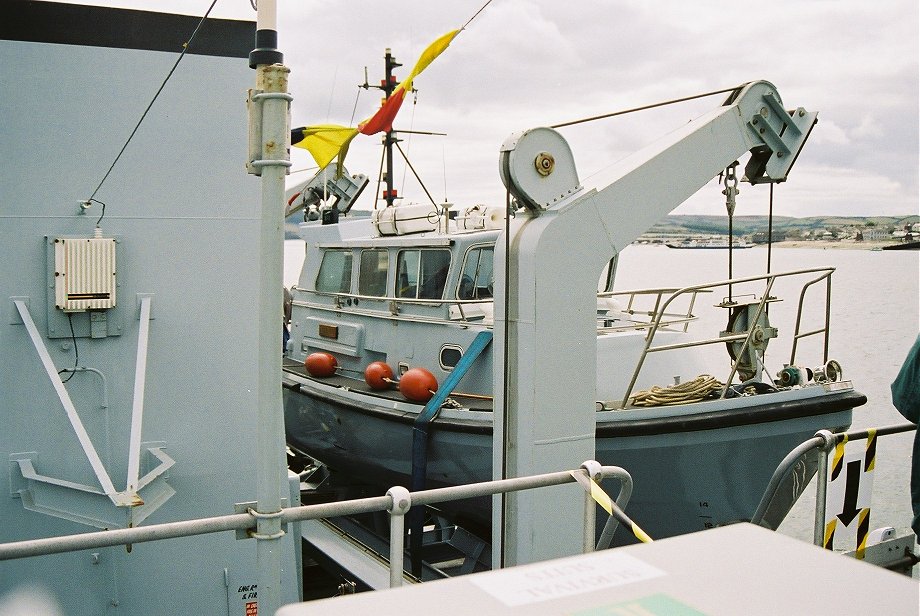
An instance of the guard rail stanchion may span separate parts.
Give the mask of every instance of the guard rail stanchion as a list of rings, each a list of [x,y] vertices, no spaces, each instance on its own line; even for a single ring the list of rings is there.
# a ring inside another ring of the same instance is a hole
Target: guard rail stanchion
[[[586,491],[584,497],[584,534],[583,553],[589,553],[594,551],[595,543],[596,513],[595,501],[590,491]],[[594,460],[587,460],[581,466],[591,479],[597,482],[603,480],[603,473],[601,464]]]
[[[827,430],[821,430],[815,434],[816,437],[823,438],[825,442],[819,448],[821,453],[817,473],[816,499],[813,540],[814,545],[822,546],[824,542],[824,517],[826,508],[827,492],[827,481],[828,453],[835,444],[836,440],[835,435]]]
[[[389,555],[390,577],[390,588],[401,587],[403,575],[404,536],[405,528],[405,515],[411,507],[411,494],[407,489],[401,486],[394,486],[387,491],[387,495],[392,499],[392,503],[388,508],[390,515],[390,551]]]

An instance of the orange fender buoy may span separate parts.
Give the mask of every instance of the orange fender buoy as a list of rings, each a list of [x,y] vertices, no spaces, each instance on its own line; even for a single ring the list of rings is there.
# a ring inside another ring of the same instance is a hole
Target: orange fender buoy
[[[310,375],[319,378],[331,377],[335,374],[337,366],[337,360],[333,355],[323,352],[316,352],[309,355],[305,360],[304,365]]]
[[[389,365],[382,361],[376,361],[369,364],[364,371],[364,377],[367,384],[374,390],[383,390],[388,389],[393,377],[393,372]]]
[[[422,403],[427,402],[438,388],[438,383],[436,377],[430,372],[423,368],[411,368],[402,375],[399,382],[399,388],[402,395],[410,401]]]

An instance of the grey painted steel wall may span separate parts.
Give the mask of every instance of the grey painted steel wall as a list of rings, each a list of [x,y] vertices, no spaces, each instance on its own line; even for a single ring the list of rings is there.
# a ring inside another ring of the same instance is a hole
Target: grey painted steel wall
[[[117,489],[125,487],[138,330],[138,293],[153,294],[142,441],[162,441],[175,462],[167,481],[177,493],[145,521],[154,523],[233,513],[235,503],[255,501],[257,326],[259,180],[245,173],[246,144],[245,91],[255,80],[244,59],[187,55],[96,198],[108,204],[101,225],[104,235],[118,237],[118,306],[109,313],[123,329],[103,339],[77,338],[80,365],[98,369],[106,376],[108,407],[103,409],[100,379],[93,373],[77,373],[66,385],[90,436]],[[0,356],[4,357],[0,374],[0,460],[18,452],[37,452],[37,469],[44,475],[99,486],[10,298],[28,296],[30,311],[58,370],[75,365],[71,338],[48,338],[46,236],[91,236],[102,207],[96,203],[83,215],[77,202],[91,195],[177,57],[172,53],[23,42],[0,41],[0,103],[2,164],[0,168]],[[130,553],[123,547],[44,557],[0,563],[0,604],[30,583],[46,588],[68,614],[242,614],[256,578],[256,542],[224,534],[135,545]],[[91,527],[25,509],[10,489],[11,468],[0,473],[0,542],[90,531]],[[292,548],[285,554],[285,601],[297,600]],[[278,434],[277,464],[284,465],[283,435]]]

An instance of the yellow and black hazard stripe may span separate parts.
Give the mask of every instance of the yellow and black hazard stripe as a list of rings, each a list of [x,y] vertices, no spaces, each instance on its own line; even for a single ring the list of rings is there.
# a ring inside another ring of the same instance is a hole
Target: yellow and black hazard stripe
[[[834,537],[835,532],[837,523],[837,518],[835,517],[828,521],[825,527],[824,540],[823,545],[824,549],[831,550],[833,549],[833,545]]]
[[[631,530],[634,535],[640,542],[648,543],[654,540],[627,515],[585,471],[580,470],[578,471],[569,471],[572,476],[600,506],[619,522]]]
[[[870,507],[859,509],[856,539],[857,546],[855,554],[857,559],[864,559],[869,530]],[[864,474],[873,471],[875,467],[877,448],[877,430],[870,428],[867,433],[866,451],[863,468]],[[848,441],[848,435],[842,433],[841,440],[835,447],[834,456],[831,468],[831,481],[836,480],[843,468],[844,447]],[[828,521],[825,528],[823,547],[827,549],[833,549],[834,536],[838,519],[836,517]]]
[[[848,440],[848,435],[844,433],[840,435],[840,439],[834,449],[834,453],[831,465],[830,481],[835,481],[842,471],[843,467],[843,460],[845,452],[845,446]],[[823,546],[825,549],[832,550],[833,546],[834,536],[838,519],[835,517],[826,523],[825,528]]]
[[[869,532],[869,528],[870,508],[867,507],[859,511],[859,521],[857,529],[857,548],[855,553],[855,557],[860,560],[864,559],[867,545],[867,540]]]
[[[831,467],[831,475],[830,480],[833,481],[838,477],[843,467],[843,461],[845,450],[845,446],[849,439],[848,435],[844,433],[845,434],[840,435],[841,439],[835,446],[834,455]]]
[[[868,433],[866,447],[866,451],[864,468],[864,472],[874,471],[876,458],[876,442],[877,444],[876,436],[877,430],[872,428],[867,430]]]
[[[860,560],[864,559],[869,530],[870,508],[866,507],[860,511],[856,537],[857,541],[856,558]],[[866,447],[866,452],[864,466],[864,474],[873,471],[875,467],[876,456],[877,430],[869,428],[868,433]]]

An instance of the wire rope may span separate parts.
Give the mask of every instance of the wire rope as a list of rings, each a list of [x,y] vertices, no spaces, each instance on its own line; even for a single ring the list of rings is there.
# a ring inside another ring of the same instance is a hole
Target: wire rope
[[[565,127],[612,117],[655,108],[688,101],[724,93],[737,91],[741,86],[732,87],[689,96],[659,102],[590,117],[549,125],[553,129]]]
[[[155,102],[165,87],[167,83],[184,57],[203,24],[216,4],[217,0],[213,0],[210,6],[195,28],[188,41],[184,43],[183,48],[176,61],[146,108],[129,136],[102,179],[87,201],[94,201],[94,198],[111,173],[140,127]],[[102,217],[97,222],[97,227],[102,219]]]
[[[417,103],[417,99],[418,95],[417,90],[413,89],[413,99],[412,112],[410,118],[410,124],[408,132],[409,136],[406,140],[407,146],[406,150],[408,151],[411,147],[414,125],[414,120]],[[400,194],[405,194],[406,170],[404,167],[400,188]],[[407,154],[402,154],[405,157],[408,164],[408,159]],[[415,173],[414,169],[412,173]]]
[[[405,160],[408,167],[416,178],[425,193],[437,211],[437,204],[409,160],[406,154],[399,145],[399,143],[394,141],[394,146],[395,144],[398,150]]]
[[[461,31],[465,29],[481,12],[485,10],[492,0],[487,0],[483,6],[460,28]]]

